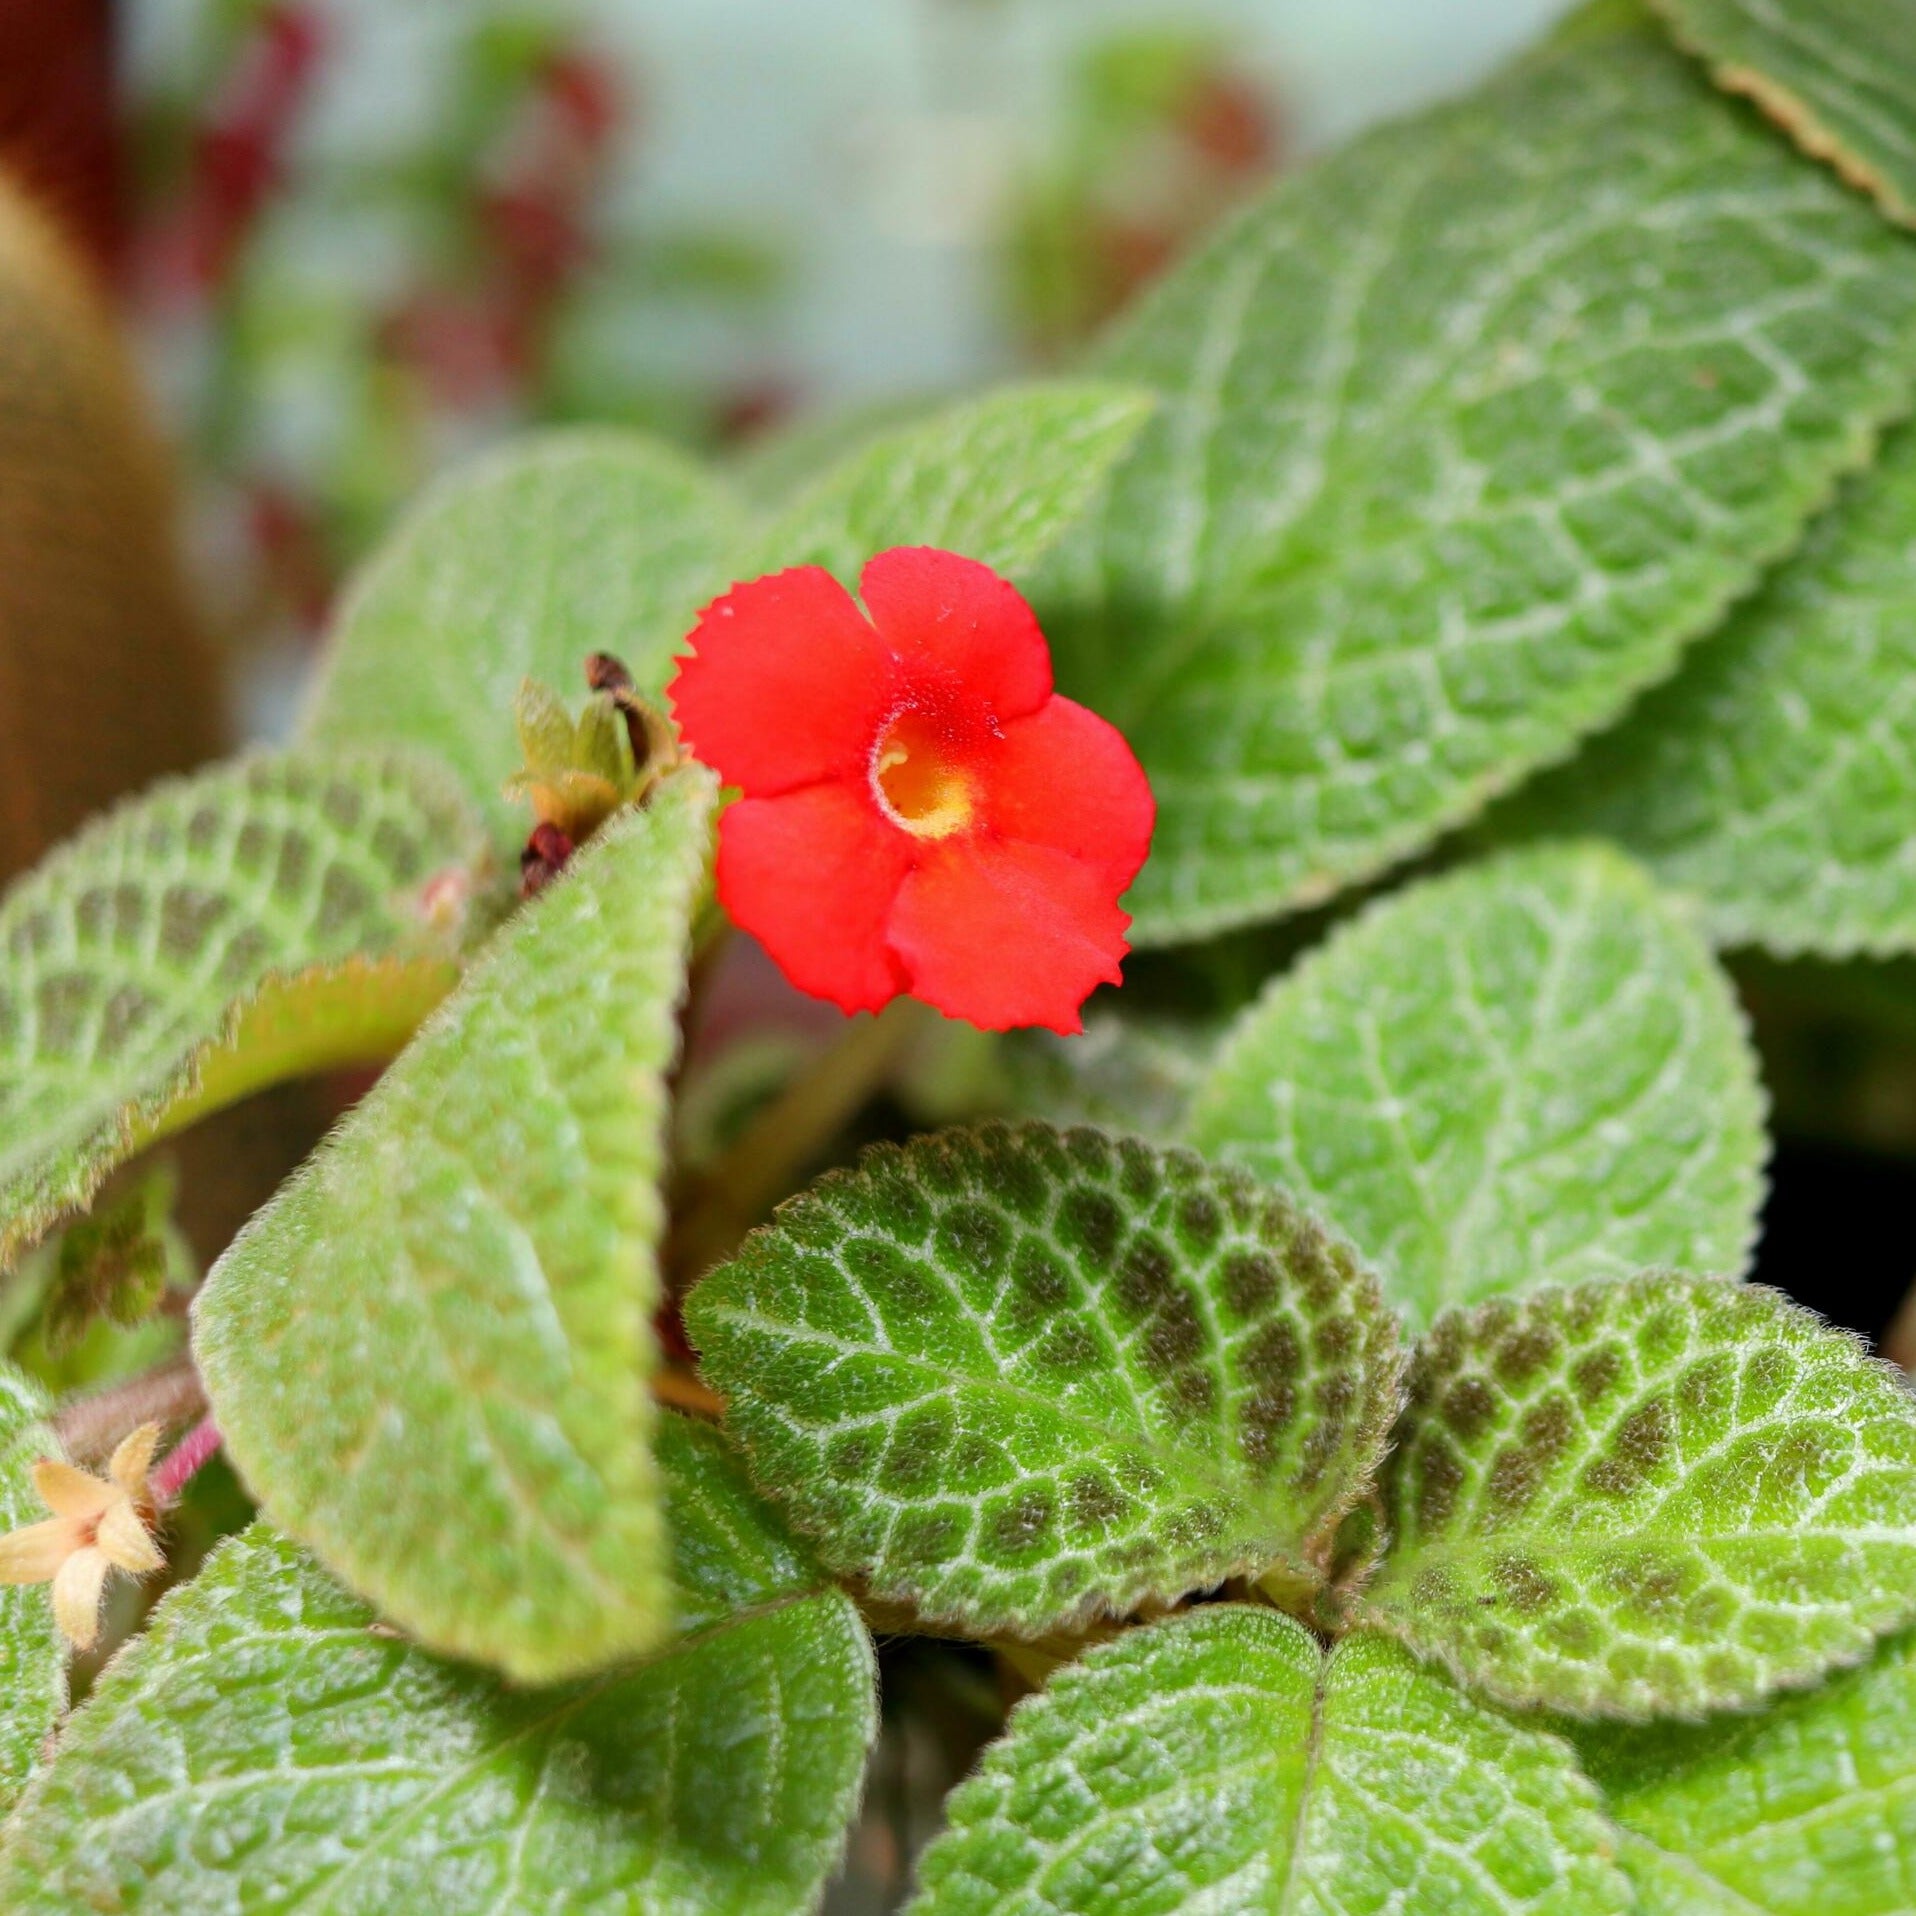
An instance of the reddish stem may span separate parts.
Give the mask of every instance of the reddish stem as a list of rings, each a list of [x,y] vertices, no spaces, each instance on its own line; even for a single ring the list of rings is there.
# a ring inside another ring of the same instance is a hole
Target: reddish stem
[[[214,1419],[209,1415],[194,1426],[150,1473],[149,1485],[156,1503],[164,1507],[176,1501],[184,1487],[220,1448],[222,1440]]]

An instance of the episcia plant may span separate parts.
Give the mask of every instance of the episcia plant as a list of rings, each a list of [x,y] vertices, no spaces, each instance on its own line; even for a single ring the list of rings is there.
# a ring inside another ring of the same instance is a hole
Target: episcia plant
[[[1371,135],[1252,205],[1065,379],[806,437],[729,474],[613,431],[531,440],[447,483],[364,573],[340,617],[296,743],[154,788],[58,851],[0,902],[0,1529],[0,1906],[9,1911],[808,1911],[829,1893],[881,1724],[874,1640],[970,1643],[1018,1692],[915,1867],[917,1912],[1886,1912],[1916,1907],[1916,1396],[1853,1338],[1745,1275],[1764,1187],[1766,1105],[1727,959],[1756,948],[1891,1000],[1916,918],[1916,249],[1916,29],[1902,10],[1813,0],[1668,0],[1668,20],[1605,3],[1471,97]],[[202,1276],[175,1217],[166,1140],[268,1085],[353,1068],[378,1079]],[[823,1047],[751,1050],[716,1013],[747,933],[838,1021]]]

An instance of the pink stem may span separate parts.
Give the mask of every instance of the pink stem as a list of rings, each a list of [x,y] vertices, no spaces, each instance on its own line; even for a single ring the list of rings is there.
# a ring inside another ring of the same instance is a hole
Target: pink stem
[[[207,1416],[194,1426],[150,1473],[149,1484],[155,1501],[163,1507],[174,1503],[185,1486],[221,1447],[221,1436],[213,1417]]]

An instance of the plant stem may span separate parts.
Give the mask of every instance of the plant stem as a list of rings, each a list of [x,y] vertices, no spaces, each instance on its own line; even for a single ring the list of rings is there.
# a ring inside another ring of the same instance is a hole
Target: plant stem
[[[664,1260],[675,1290],[730,1256],[747,1232],[785,1195],[884,1081],[909,1038],[932,1013],[914,1001],[900,999],[875,1017],[856,1015],[829,1049],[799,1072],[792,1082],[696,1182],[692,1202],[673,1225]]]
[[[107,1458],[121,1439],[138,1426],[150,1422],[169,1427],[190,1423],[204,1416],[207,1408],[203,1385],[190,1355],[183,1353],[146,1372],[62,1406],[53,1416],[53,1427],[67,1456],[82,1464]]]
[[[655,1373],[651,1381],[652,1393],[657,1402],[715,1421],[723,1416],[724,1400],[689,1371],[675,1368],[665,1368]]]
[[[201,1419],[161,1461],[150,1474],[149,1483],[155,1500],[163,1507],[174,1502],[188,1482],[219,1450],[222,1438],[214,1420],[210,1415]]]

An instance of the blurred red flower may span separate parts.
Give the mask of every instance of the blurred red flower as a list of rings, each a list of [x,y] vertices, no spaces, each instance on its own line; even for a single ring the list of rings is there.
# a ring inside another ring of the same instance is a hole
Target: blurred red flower
[[[794,984],[849,1011],[878,1009],[903,992],[988,1030],[1036,1024],[1067,1034],[1081,1029],[1080,1006],[1099,982],[1118,982],[1130,920],[1117,901],[1144,862],[1155,816],[1149,783],[1121,734],[1093,712],[1053,692],[1049,649],[1030,608],[1012,585],[978,562],[934,549],[901,547],[873,558],[859,580],[865,609],[822,567],[801,567],[735,587],[702,612],[669,695],[689,748],[745,795],[722,816],[716,882],[734,922],[758,937]]]

